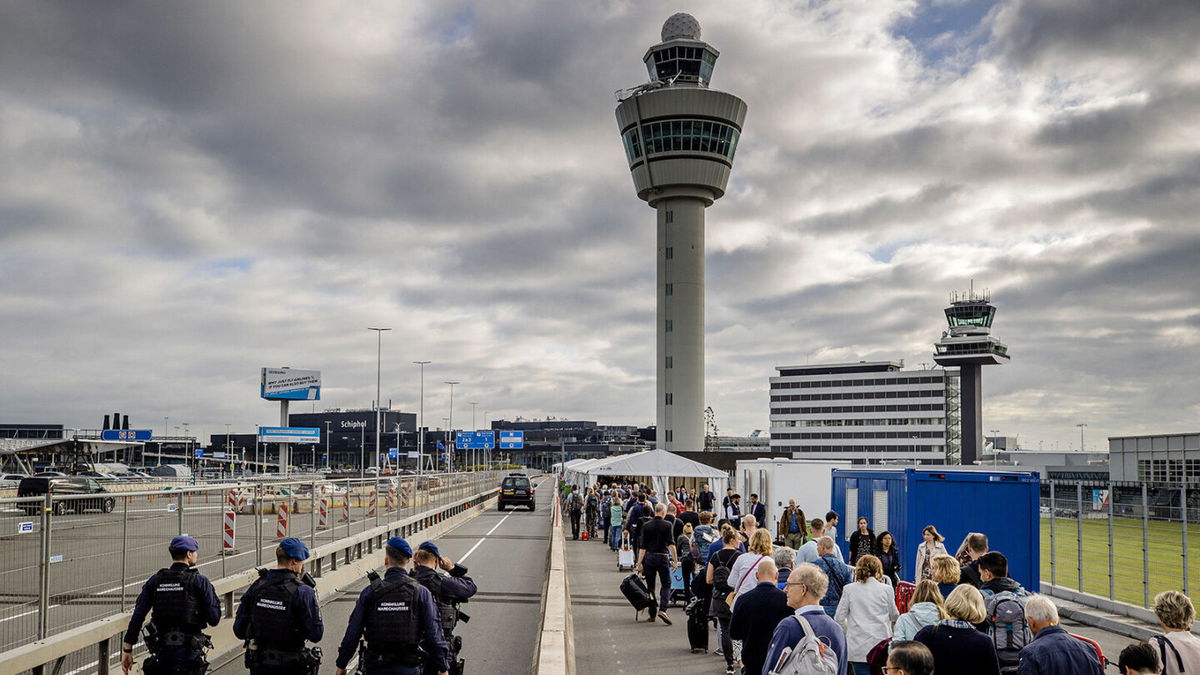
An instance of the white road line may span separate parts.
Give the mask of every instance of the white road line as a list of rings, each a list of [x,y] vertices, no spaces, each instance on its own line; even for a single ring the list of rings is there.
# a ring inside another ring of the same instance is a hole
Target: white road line
[[[467,559],[486,539],[489,536],[495,532],[514,512],[509,512],[490,530],[473,545],[464,555],[459,558],[457,562],[461,563]],[[544,481],[545,480],[538,482],[534,489],[535,491],[539,488]]]

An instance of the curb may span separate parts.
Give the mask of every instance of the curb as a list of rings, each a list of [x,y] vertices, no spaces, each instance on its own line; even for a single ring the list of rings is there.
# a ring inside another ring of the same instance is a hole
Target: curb
[[[566,570],[565,539],[562,532],[559,500],[555,496],[552,524],[551,546],[547,572],[547,579],[543,595],[543,610],[539,641],[535,656],[533,672],[539,675],[574,675],[575,669],[573,642],[573,625],[568,607],[569,589]]]

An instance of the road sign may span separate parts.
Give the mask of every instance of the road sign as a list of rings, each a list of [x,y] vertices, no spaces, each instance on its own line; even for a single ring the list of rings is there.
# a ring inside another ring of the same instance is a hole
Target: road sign
[[[523,449],[524,441],[524,431],[499,431],[499,447],[502,449]]]
[[[152,430],[142,429],[131,429],[127,430],[109,429],[101,431],[101,440],[108,441],[134,441],[143,442],[152,440]]]
[[[49,563],[54,564],[63,562],[64,556],[60,554],[58,555],[54,555],[49,558]]]
[[[490,430],[486,431],[462,431],[457,433],[456,438],[456,448],[460,450],[491,449],[494,447],[494,432]]]
[[[259,427],[258,440],[262,442],[273,443],[288,443],[315,444],[320,442],[321,428],[294,427]]]
[[[223,451],[214,451],[213,457],[217,459],[224,459],[228,457],[227,453]]]
[[[410,450],[406,452],[409,459],[419,459],[420,455],[419,451],[415,450]]]
[[[399,449],[394,447],[388,449],[388,458],[393,459],[398,459],[399,455]]]
[[[17,528],[18,534],[32,533],[34,529],[34,523],[31,521],[27,522],[19,522]]]
[[[204,456],[204,452],[205,452],[203,448],[196,448],[194,451],[194,457],[199,458],[205,457]]]

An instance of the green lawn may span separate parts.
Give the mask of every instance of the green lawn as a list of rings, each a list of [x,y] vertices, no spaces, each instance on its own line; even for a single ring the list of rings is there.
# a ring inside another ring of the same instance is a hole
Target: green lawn
[[[1056,517],[1054,525],[1054,539],[1052,548],[1050,519],[1044,516],[1041,520],[1041,564],[1042,580],[1050,583],[1052,576],[1058,585],[1105,597],[1110,597],[1108,519],[1084,520],[1082,524],[1082,559],[1083,585],[1079,583],[1079,554],[1077,520]],[[1113,518],[1112,551],[1113,561],[1112,598],[1139,606],[1146,606],[1143,585],[1142,521],[1138,519]],[[1151,603],[1155,594],[1164,590],[1183,590],[1183,529],[1181,523],[1150,521],[1148,542],[1149,596]],[[1188,565],[1189,591],[1200,590],[1200,523],[1189,524],[1188,541],[1189,556]]]

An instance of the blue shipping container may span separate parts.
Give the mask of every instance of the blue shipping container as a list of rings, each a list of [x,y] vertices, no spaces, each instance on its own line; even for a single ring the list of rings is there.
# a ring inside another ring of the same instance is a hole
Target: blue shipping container
[[[871,528],[877,535],[885,530],[891,532],[902,555],[900,579],[913,581],[917,547],[923,543],[922,529],[932,523],[943,536],[948,553],[953,556],[969,532],[982,532],[988,536],[990,550],[1002,552],[1008,559],[1010,576],[1032,592],[1040,588],[1039,476],[1035,473],[1015,472],[922,470],[907,468],[890,470],[833,469],[832,474],[832,509],[841,515],[838,525],[838,544],[848,559],[848,539],[856,529],[858,516],[867,516]]]

